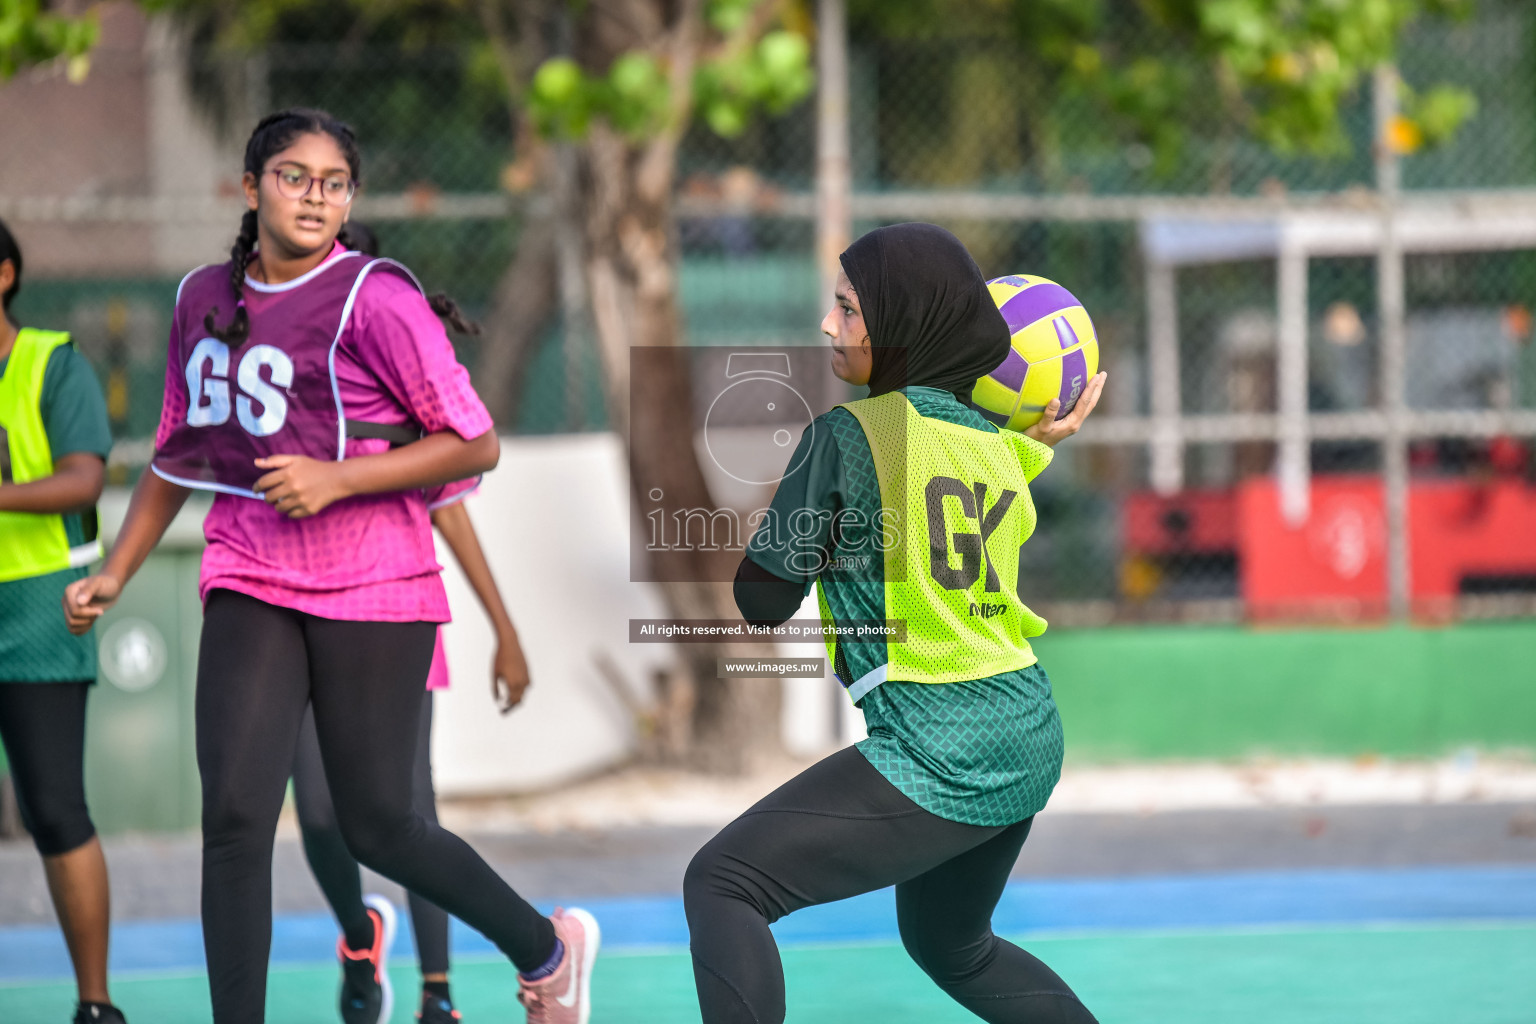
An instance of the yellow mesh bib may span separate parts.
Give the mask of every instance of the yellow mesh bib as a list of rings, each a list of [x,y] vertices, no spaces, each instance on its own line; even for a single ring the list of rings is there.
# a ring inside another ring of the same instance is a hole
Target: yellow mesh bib
[[[23,328],[19,331],[0,383],[0,487],[37,480],[54,473],[54,464],[40,410],[43,379],[49,358],[55,349],[69,342],[69,334]],[[100,556],[100,544],[95,542],[70,549],[62,515],[0,511],[0,582],[31,577],[89,564]]]
[[[994,433],[921,416],[900,391],[843,405],[860,422],[872,450],[883,510],[895,516],[894,543],[883,551],[886,615],[905,624],[905,638],[886,643],[886,663],[856,680],[844,680],[854,701],[887,679],[927,683],[944,683],[977,679],[1027,667],[1037,661],[1027,640],[1044,632],[1048,623],[1026,606],[1021,597],[1020,560],[1022,546],[1035,529],[1036,515],[1027,484],[1051,461],[1051,449],[1010,431]],[[819,605],[824,623],[833,619],[824,595],[818,587]],[[836,665],[836,641],[828,639],[828,652]]]

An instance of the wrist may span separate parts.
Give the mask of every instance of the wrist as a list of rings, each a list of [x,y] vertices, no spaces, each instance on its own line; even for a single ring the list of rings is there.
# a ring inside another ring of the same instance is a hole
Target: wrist
[[[123,544],[120,536],[117,541],[109,548],[101,566],[94,574],[99,577],[110,579],[120,587],[124,587],[146,555],[140,557]]]
[[[514,626],[509,617],[503,616],[492,623],[498,642],[504,644],[514,644],[518,643],[518,637]]]
[[[1054,451],[1054,442],[1027,432],[1025,432],[1021,435],[1028,440],[1048,450]]]
[[[358,491],[356,475],[357,465],[357,458],[339,460],[333,464],[334,468],[332,477],[338,500],[357,495]]]

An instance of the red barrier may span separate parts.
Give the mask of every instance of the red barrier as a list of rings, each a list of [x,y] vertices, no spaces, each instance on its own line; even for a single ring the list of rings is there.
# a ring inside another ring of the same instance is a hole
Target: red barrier
[[[1142,555],[1216,554],[1235,552],[1238,545],[1237,497],[1232,489],[1191,489],[1166,498],[1151,492],[1140,492],[1129,495],[1122,508],[1124,541],[1127,552]]]
[[[1310,515],[1300,525],[1290,525],[1281,514],[1279,489],[1272,478],[1253,478],[1238,487],[1240,587],[1251,618],[1293,618],[1367,619],[1381,616],[1386,610],[1386,533],[1383,490],[1380,478],[1365,476],[1321,476],[1312,479]]]
[[[1166,499],[1146,492],[1129,497],[1123,511],[1125,550],[1130,555],[1175,556],[1185,553],[1237,553],[1241,595],[1253,619],[1322,618],[1348,621],[1383,617],[1387,608],[1386,523],[1383,485],[1379,477],[1364,475],[1313,476],[1309,516],[1294,526],[1281,515],[1278,487],[1272,478],[1252,478],[1232,491],[1192,491]],[[1426,479],[1411,483],[1409,497],[1410,589],[1416,613],[1434,618],[1448,616],[1465,578],[1536,576],[1536,488],[1520,480],[1499,479],[1484,481]]]
[[[1409,532],[1410,536],[1412,592],[1416,598],[1448,600],[1455,597],[1465,576],[1508,576],[1536,574],[1536,489],[1520,481],[1497,480],[1479,484],[1462,481],[1434,481],[1414,484],[1410,490]]]

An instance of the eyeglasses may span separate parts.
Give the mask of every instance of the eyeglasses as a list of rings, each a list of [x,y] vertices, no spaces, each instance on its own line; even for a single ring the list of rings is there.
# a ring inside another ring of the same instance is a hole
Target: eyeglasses
[[[275,176],[277,193],[287,199],[299,199],[308,195],[311,188],[317,180],[320,184],[320,195],[327,204],[338,207],[347,205],[354,196],[358,183],[345,174],[335,174],[323,177],[313,176],[301,169],[291,166],[283,166],[267,172]]]

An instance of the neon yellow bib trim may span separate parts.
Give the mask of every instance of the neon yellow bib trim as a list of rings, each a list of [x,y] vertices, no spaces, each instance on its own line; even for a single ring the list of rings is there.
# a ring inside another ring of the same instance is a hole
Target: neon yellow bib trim
[[[1027,667],[1037,660],[1027,640],[1044,632],[1048,624],[1021,600],[1020,553],[1037,522],[1028,484],[1050,461],[1052,450],[1013,431],[992,433],[921,416],[900,391],[843,405],[859,420],[871,447],[884,510],[897,513],[896,544],[883,552],[887,618],[906,621],[905,639],[887,642],[886,663],[845,684],[853,701],[888,679],[936,684],[978,679]],[[818,602],[824,624],[834,619],[819,584]],[[827,640],[828,654],[836,664],[836,640]]]
[[[67,333],[23,328],[19,332],[0,381],[0,441],[6,450],[0,453],[0,486],[24,483],[47,477],[54,472],[54,464],[40,409],[44,373],[53,350],[71,341]],[[0,511],[0,582],[32,577],[86,565],[102,556],[99,541],[70,548],[62,515]]]

